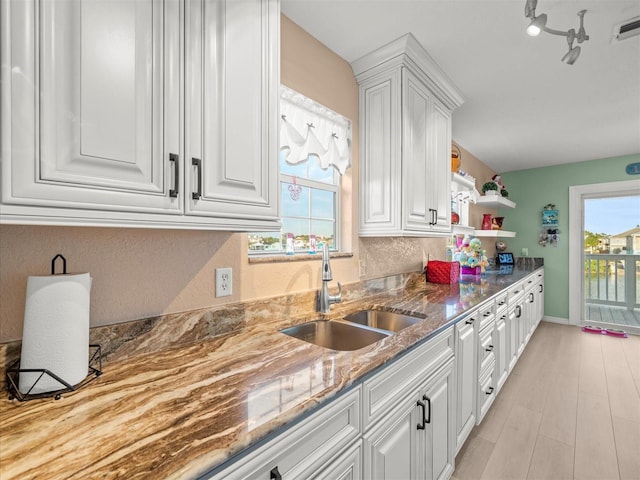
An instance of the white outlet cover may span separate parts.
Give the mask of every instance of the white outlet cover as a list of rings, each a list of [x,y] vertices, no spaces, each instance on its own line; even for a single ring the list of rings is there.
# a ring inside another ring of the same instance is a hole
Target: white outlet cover
[[[221,297],[228,296],[232,295],[232,285],[233,281],[232,276],[232,268],[228,267],[229,268],[216,268],[216,297]]]

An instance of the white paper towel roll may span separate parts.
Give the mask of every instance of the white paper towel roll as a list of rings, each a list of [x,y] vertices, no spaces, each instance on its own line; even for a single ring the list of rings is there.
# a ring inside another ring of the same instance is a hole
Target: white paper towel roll
[[[20,369],[47,369],[71,385],[77,385],[87,376],[89,359],[89,332],[91,279],[89,273],[43,276],[28,276]],[[19,378],[19,390],[25,395],[30,389],[32,394],[49,392],[65,388],[65,386],[46,374],[31,388],[41,373],[21,372]]]

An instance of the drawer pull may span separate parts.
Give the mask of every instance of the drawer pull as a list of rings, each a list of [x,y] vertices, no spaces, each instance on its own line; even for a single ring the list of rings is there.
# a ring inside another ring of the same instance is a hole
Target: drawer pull
[[[277,466],[270,471],[270,480],[282,480],[282,476],[279,471]]]
[[[488,390],[484,393],[487,395],[491,395],[493,393],[494,389],[495,388],[490,386]]]
[[[422,423],[417,424],[417,429],[420,430],[424,430],[426,427],[426,407],[425,403],[424,403],[419,400],[417,402],[417,406],[421,407],[422,411]]]
[[[469,319],[468,319],[464,322],[469,325],[470,325],[474,323],[475,319],[473,318]]]
[[[500,305],[501,305],[501,306],[505,304],[505,301],[501,301],[497,304]]]
[[[487,317],[491,315],[493,313],[490,311],[488,311],[484,313],[484,317]]]
[[[169,196],[173,198],[177,197],[179,192],[179,155],[177,154],[170,153],[169,158],[169,162],[173,162],[174,170],[174,188],[169,190]]]
[[[490,345],[484,349],[486,350],[484,351],[489,352],[493,351],[494,347],[493,345]]]

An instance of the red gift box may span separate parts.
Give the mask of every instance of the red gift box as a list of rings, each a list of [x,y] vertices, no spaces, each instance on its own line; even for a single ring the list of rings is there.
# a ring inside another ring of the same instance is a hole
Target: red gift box
[[[429,261],[425,267],[426,279],[427,282],[442,284],[452,284],[457,283],[460,277],[460,266],[459,262],[433,261]]]

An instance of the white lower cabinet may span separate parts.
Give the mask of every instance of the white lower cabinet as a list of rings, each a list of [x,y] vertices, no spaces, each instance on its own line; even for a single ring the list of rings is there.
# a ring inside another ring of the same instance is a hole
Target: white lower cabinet
[[[477,375],[477,362],[476,349],[477,339],[476,322],[477,311],[471,313],[464,319],[458,322],[455,327],[456,384],[457,388],[456,411],[456,453],[461,448],[476,423],[475,406],[476,391],[474,386]]]
[[[505,308],[497,314],[496,325],[496,368],[495,366],[498,392],[504,384],[508,376],[509,372],[508,327],[507,329],[508,310]]]
[[[320,410],[301,420],[295,425],[265,444],[250,451],[222,469],[217,469],[202,478],[221,480],[241,479],[270,480],[317,478],[334,478],[329,470],[336,472],[338,478],[359,478],[360,468],[360,421],[361,391],[359,387],[346,393]],[[342,455],[346,451],[352,455]]]
[[[453,472],[454,458],[454,427],[455,415],[453,358],[451,358],[427,379],[423,386],[410,392],[394,415],[377,423],[365,434],[364,477],[378,480],[391,479],[448,479]]]

